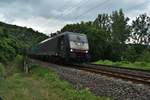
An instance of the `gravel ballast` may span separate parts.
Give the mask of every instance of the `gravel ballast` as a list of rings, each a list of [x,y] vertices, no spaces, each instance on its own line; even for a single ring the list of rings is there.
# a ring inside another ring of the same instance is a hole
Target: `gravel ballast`
[[[150,87],[145,85],[139,84],[135,84],[131,82],[124,81],[120,79],[111,78],[109,77],[98,74],[88,72],[75,69],[70,68],[62,67],[58,65],[48,63],[44,62],[38,61],[33,60],[32,62],[35,62],[41,64],[46,67],[52,67],[50,68],[56,71],[56,72],[60,77],[62,79],[69,81],[75,88],[80,89],[89,88],[89,90],[95,94],[95,95],[100,96],[112,97],[113,98],[116,100],[150,100]]]

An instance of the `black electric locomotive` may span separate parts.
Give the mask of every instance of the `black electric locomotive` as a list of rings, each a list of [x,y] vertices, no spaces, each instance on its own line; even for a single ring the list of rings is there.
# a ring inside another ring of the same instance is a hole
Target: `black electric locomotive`
[[[77,62],[75,61],[83,62],[88,61],[90,57],[89,56],[89,47],[87,37],[85,34],[76,33],[72,32],[66,32],[62,33],[47,39],[41,42],[37,45],[32,47],[30,51],[30,56],[38,58],[47,59],[55,60],[56,61],[60,60],[61,61],[68,61],[66,62],[73,61]]]

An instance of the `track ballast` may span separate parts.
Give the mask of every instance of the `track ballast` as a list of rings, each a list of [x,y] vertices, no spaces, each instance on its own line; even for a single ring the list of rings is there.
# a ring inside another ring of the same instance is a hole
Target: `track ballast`
[[[130,70],[133,72],[134,71],[134,72],[134,73],[132,73],[130,72],[129,74],[129,70],[126,69],[116,70],[118,68],[112,68],[104,66],[92,64],[70,64],[72,65],[68,64],[70,65],[65,66],[67,65],[64,66],[69,67],[75,68],[77,69],[86,71],[94,73],[100,74],[111,77],[122,79],[126,81],[130,81],[134,83],[148,85],[150,85],[150,75],[147,75],[147,72],[143,72],[142,70],[142,73],[146,73],[144,74],[136,73],[135,74],[136,70]],[[139,72],[141,71],[137,71],[138,72]]]

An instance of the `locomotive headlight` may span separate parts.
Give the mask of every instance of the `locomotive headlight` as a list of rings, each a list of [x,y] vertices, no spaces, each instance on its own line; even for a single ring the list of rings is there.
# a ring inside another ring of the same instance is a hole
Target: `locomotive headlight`
[[[88,50],[84,51],[87,53],[88,53]]]
[[[70,49],[70,52],[73,52],[73,49]]]

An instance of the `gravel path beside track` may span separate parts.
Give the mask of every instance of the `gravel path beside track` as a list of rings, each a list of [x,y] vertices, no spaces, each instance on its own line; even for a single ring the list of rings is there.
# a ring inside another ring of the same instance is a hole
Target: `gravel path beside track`
[[[50,67],[57,72],[60,76],[60,78],[64,79],[68,81],[73,84],[74,87],[78,89],[89,88],[89,90],[93,92],[95,95],[102,96],[112,97],[116,100],[150,100],[150,87],[138,84],[134,84],[131,82],[129,82],[123,81],[119,79],[111,78],[97,74],[83,71],[75,69],[70,68],[62,67],[61,66],[48,63],[33,61],[34,62],[41,64],[46,67]]]

